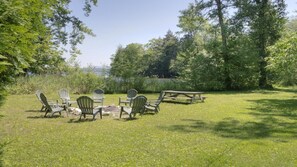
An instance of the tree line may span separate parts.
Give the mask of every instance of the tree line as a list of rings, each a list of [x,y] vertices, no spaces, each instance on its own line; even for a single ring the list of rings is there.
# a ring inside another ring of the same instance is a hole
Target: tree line
[[[120,45],[112,57],[111,70],[111,75],[127,79],[137,77],[181,78],[192,90],[234,90],[258,88],[272,88],[272,83],[285,83],[288,85],[296,84],[296,67],[292,63],[292,57],[296,58],[296,19],[288,20],[286,16],[286,4],[281,0],[197,0],[193,3],[190,3],[187,9],[181,11],[178,25],[181,30],[178,34],[179,38],[170,31],[163,37],[150,40],[147,44],[143,44],[131,43],[124,47]],[[286,57],[286,64],[279,64],[283,57]],[[284,65],[292,67],[288,70]],[[291,49],[286,48],[291,45]]]
[[[179,78],[185,82],[186,86],[194,90],[224,90],[235,89],[268,88],[276,81],[286,85],[296,85],[297,66],[296,49],[297,42],[296,32],[297,28],[296,18],[288,20],[285,11],[286,7],[283,0],[197,0],[193,3],[190,3],[187,9],[181,11],[178,25],[181,30],[177,35],[169,30],[164,37],[152,39],[146,44],[133,43],[126,46],[120,46],[112,57],[111,74],[124,80],[140,77],[175,78]],[[75,63],[76,58],[80,53],[76,45],[82,43],[86,35],[95,35],[78,17],[74,16],[69,8],[70,0],[0,0],[0,103],[4,96],[4,91],[7,85],[13,82],[17,76],[32,74],[54,74],[67,75],[73,68],[77,70],[79,66]],[[92,6],[97,6],[97,0],[83,0],[84,4],[82,8],[87,16],[91,13]],[[70,44],[72,58],[67,62],[62,56],[64,50],[63,46]]]

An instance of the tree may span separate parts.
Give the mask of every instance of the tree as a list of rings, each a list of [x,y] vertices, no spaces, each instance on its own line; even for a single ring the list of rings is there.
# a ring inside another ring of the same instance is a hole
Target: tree
[[[5,85],[11,82],[14,77],[19,75],[32,67],[36,61],[41,60],[43,64],[49,64],[45,63],[52,57],[48,57],[52,52],[56,55],[51,59],[61,62],[62,60],[58,52],[60,44],[67,44],[68,40],[74,50],[75,50],[77,44],[82,42],[85,33],[92,35],[91,30],[86,27],[77,17],[72,16],[68,6],[71,0],[25,0],[27,1],[19,0],[0,0],[0,76],[1,82],[0,89],[3,90]],[[92,5],[96,5],[97,0],[85,0],[84,9],[88,15]],[[70,23],[72,25],[72,29],[71,33],[67,33],[67,27]],[[46,57],[44,60],[39,57],[41,56]]]
[[[180,21],[179,25],[189,38],[193,38],[197,33],[206,32],[205,29],[207,25],[212,27],[212,29],[215,34],[215,38],[212,40],[216,40],[215,44],[220,44],[216,47],[219,47],[220,51],[218,53],[215,48],[215,54],[219,54],[223,61],[223,66],[224,84],[226,89],[232,89],[232,80],[230,72],[231,54],[230,56],[228,42],[230,34],[230,22],[228,16],[228,12],[229,7],[233,5],[230,0],[211,0],[205,1],[201,0],[194,3],[195,4],[190,4],[188,9],[181,12],[182,16],[180,16]]]
[[[285,2],[282,0],[273,0],[275,1],[267,0],[237,0],[235,4],[238,9],[237,17],[243,21],[241,21],[242,27],[248,27],[247,30],[256,47],[257,54],[259,58],[259,71],[260,75],[259,82],[259,87],[264,88],[268,88],[272,86],[268,82],[268,77],[269,75],[266,70],[267,63],[266,58],[269,57],[268,47],[273,45],[281,36],[281,32],[283,28],[285,21]],[[249,26],[243,26],[247,24]]]
[[[138,91],[143,90],[144,80],[143,76],[144,74],[144,69],[146,69],[147,63],[143,60],[146,60],[142,57],[144,56],[144,49],[142,45],[140,44],[134,43],[130,43],[132,44],[128,44],[124,49],[122,46],[119,46],[116,52],[112,57],[111,67],[110,72],[111,76],[115,76],[116,83],[119,87],[118,90],[120,90],[124,92],[128,89],[134,88],[135,89],[140,90]]]
[[[297,83],[297,36],[296,32],[297,28],[297,19],[293,17],[286,25],[286,30],[283,34],[280,40],[277,41],[274,45],[270,46],[268,51],[271,53],[271,57],[267,57],[268,64],[267,68],[268,70],[276,75],[276,77],[275,81],[284,85],[289,86],[296,85]]]
[[[0,22],[1,38],[0,47],[1,45],[0,53],[2,56],[7,58],[6,62],[14,67],[16,73],[22,72],[35,62],[36,55],[57,51],[60,45],[58,44],[65,44],[70,43],[74,50],[77,43],[81,43],[84,38],[84,34],[92,35],[91,30],[86,27],[77,17],[71,15],[71,11],[67,8],[71,0],[46,0],[48,1],[30,0],[26,1],[18,0],[11,1],[5,0],[0,0],[0,9],[1,13]],[[91,4],[96,5],[97,0],[85,0],[85,8],[84,6],[87,15],[90,11]],[[70,23],[72,26],[72,30],[70,34],[66,28]],[[3,70],[6,67],[2,67]]]
[[[110,74],[114,76],[119,77],[125,80],[127,80],[134,77],[142,76],[144,74],[142,74],[144,70],[144,64],[143,60],[144,50],[143,46],[141,44],[133,43],[128,45],[124,48],[121,46],[119,46],[116,52],[112,57],[112,61],[111,65]]]
[[[153,39],[145,46],[147,46],[146,55],[148,67],[145,71],[145,75],[148,76],[156,76],[160,78],[171,78],[176,76],[176,73],[170,69],[171,63],[176,57],[178,50],[178,40],[176,36],[169,30],[165,36],[164,38]]]

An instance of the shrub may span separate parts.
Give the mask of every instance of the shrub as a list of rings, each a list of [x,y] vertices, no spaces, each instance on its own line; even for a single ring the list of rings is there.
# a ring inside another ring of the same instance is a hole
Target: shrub
[[[97,88],[104,88],[104,82],[103,78],[100,77],[93,73],[89,72],[85,72],[79,71],[80,72],[75,72],[65,76],[57,75],[35,75],[22,77],[18,77],[15,81],[15,84],[12,85],[8,87],[8,92],[11,94],[30,94],[35,93],[36,90],[41,90],[48,93],[57,92],[62,88],[66,88],[67,89],[71,92],[84,93],[82,94],[90,93]]]

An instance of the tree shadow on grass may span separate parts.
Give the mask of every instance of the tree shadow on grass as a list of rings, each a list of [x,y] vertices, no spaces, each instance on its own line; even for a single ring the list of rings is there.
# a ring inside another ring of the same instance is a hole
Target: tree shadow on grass
[[[249,114],[253,115],[257,117],[282,117],[290,119],[297,120],[297,100],[295,99],[261,99],[259,100],[247,100],[250,102],[254,103],[253,107],[248,109],[253,110]]]
[[[190,102],[181,100],[171,100],[165,99],[167,100],[162,100],[162,103],[166,103],[177,104],[182,104],[187,105],[192,104]]]
[[[188,119],[181,119],[182,123],[178,125],[172,125],[159,127],[166,130],[182,132],[183,133],[199,133],[206,132],[215,134],[222,137],[229,138],[244,139],[242,140],[265,138],[275,138],[279,141],[286,142],[286,140],[291,138],[296,139],[297,137],[297,101],[289,99],[282,100],[276,99],[261,99],[259,100],[253,100],[249,102],[252,102],[254,107],[250,108],[251,112],[246,114],[255,116],[254,120],[250,121],[239,120],[233,117],[225,118],[218,122],[209,122],[207,123],[202,120]]]
[[[127,117],[122,118],[124,117],[116,119],[115,120],[123,122],[134,121],[138,120],[140,118],[135,117],[131,118]]]
[[[27,110],[24,112],[38,112],[43,113],[39,110]]]
[[[44,115],[41,115],[37,116],[29,116],[26,118],[31,119],[51,119],[62,118],[65,116],[58,115],[54,115],[50,117],[51,116],[48,116],[44,117]]]
[[[282,90],[278,89],[272,89],[270,90],[261,89],[257,90],[253,90],[237,91],[209,91],[204,93],[207,94],[222,95],[234,95],[251,94],[257,93],[264,94],[275,94],[280,93],[278,92]]]
[[[293,88],[274,88],[274,90],[279,91],[291,93],[297,93],[297,89]]]
[[[79,123],[90,122],[94,122],[99,120],[101,119],[97,119],[93,120],[93,118],[86,118],[79,120],[79,118],[72,118],[67,122],[70,123]]]

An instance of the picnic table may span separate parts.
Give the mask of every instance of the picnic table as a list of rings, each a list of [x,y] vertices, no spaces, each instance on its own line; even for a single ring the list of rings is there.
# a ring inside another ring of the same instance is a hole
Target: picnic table
[[[198,100],[202,102],[204,102],[205,97],[201,95],[205,92],[186,91],[182,91],[168,90],[164,90],[163,93],[164,93],[163,95],[163,99],[162,101],[166,100],[165,101],[169,99],[170,100],[176,100],[180,98],[183,99],[185,99],[191,103],[192,103]]]

